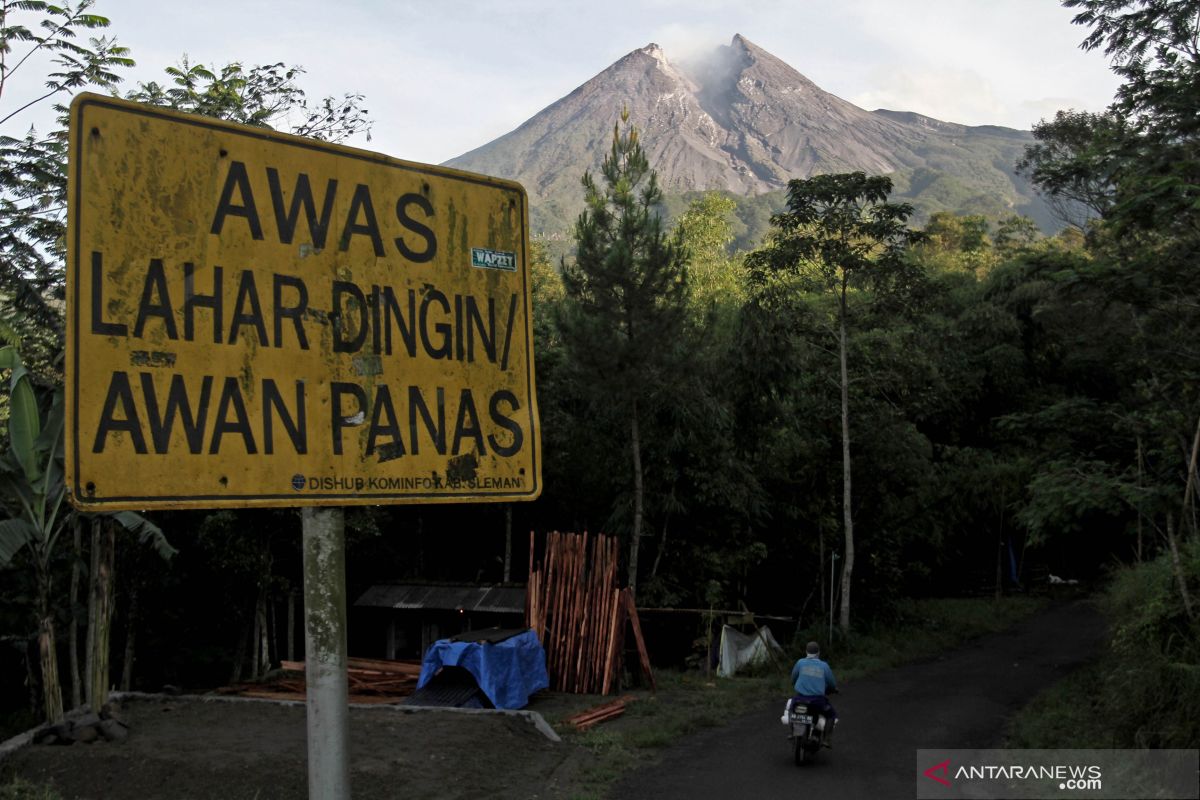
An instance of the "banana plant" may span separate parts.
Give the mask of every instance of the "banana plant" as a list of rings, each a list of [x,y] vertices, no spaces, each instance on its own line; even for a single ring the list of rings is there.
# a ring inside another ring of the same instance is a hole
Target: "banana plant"
[[[45,714],[49,721],[59,722],[64,714],[58,671],[54,617],[51,602],[52,585],[51,560],[56,543],[66,527],[69,511],[63,505],[65,490],[62,467],[63,429],[62,391],[56,391],[44,417],[28,371],[14,346],[0,347],[0,367],[11,370],[9,382],[9,450],[0,457],[0,481],[6,503],[12,508],[13,516],[0,522],[0,564],[7,564],[23,549],[29,549],[35,572],[37,592],[36,615]]]
[[[70,529],[75,513],[65,502],[66,490],[63,465],[64,431],[63,392],[61,386],[39,398],[31,377],[14,345],[0,347],[0,369],[9,369],[9,450],[0,455],[0,499],[11,515],[0,522],[0,566],[7,566],[22,550],[27,550],[35,572],[37,629],[45,714],[48,720],[55,723],[63,718],[62,690],[59,678],[54,618],[52,565],[57,543],[64,532]],[[94,708],[104,702],[107,683],[107,631],[111,613],[110,607],[112,566],[109,551],[107,568],[92,576],[93,583],[102,578],[106,584],[92,594],[104,599],[99,614],[89,614],[89,625],[100,628],[97,636],[90,630],[88,639],[106,652],[88,654],[90,686],[99,687],[88,693]],[[104,515],[116,525],[138,535],[140,542],[150,544],[166,560],[176,553],[158,527],[133,512]]]

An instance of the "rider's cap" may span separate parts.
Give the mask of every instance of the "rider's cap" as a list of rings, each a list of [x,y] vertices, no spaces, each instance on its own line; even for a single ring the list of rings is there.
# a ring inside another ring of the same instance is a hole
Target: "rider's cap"
[[[816,641],[810,641],[806,647],[806,651],[808,655],[815,655],[819,654],[820,650],[819,645]]]

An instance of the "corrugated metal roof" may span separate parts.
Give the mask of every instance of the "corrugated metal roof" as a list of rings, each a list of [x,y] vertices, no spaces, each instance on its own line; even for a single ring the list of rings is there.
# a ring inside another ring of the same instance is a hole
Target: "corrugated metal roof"
[[[499,613],[524,613],[525,587],[499,586],[452,585],[401,583],[374,585],[367,590],[355,601],[355,606],[412,610],[430,609],[437,610],[457,610]]]

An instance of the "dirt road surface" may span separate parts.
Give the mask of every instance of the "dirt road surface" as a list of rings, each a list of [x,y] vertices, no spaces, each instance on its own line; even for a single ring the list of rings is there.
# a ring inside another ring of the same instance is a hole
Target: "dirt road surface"
[[[305,800],[307,793],[305,708],[296,705],[179,701],[164,699],[125,703],[121,714],[130,724],[131,736],[124,742],[25,747],[0,764],[0,784],[17,775],[38,785],[51,785],[64,800]],[[450,713],[406,714],[382,707],[352,708],[350,718],[351,787],[354,800],[391,800],[399,798],[556,800],[569,797],[581,764],[586,764],[578,750],[550,740],[523,719],[506,716],[472,716]]]
[[[812,764],[795,767],[780,718],[785,698],[772,698],[760,711],[733,721],[730,725],[696,735],[671,749],[661,764],[632,773],[614,787],[611,797],[623,800],[644,800],[819,797],[823,800],[912,797],[916,796],[916,749],[997,747],[1005,722],[1034,694],[1100,653],[1104,637],[1104,621],[1091,604],[1078,602],[1053,607],[1002,633],[986,636],[936,659],[903,666],[850,683],[833,699],[840,716],[835,749],[822,751]]]

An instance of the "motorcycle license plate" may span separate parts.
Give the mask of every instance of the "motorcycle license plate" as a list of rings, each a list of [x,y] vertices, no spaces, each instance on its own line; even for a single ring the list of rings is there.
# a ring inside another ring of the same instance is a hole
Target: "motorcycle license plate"
[[[794,715],[793,718],[793,722],[811,725],[813,722],[813,717],[808,715]]]

